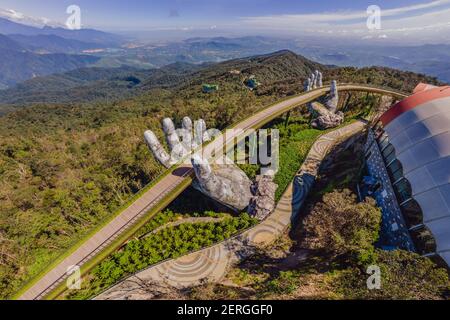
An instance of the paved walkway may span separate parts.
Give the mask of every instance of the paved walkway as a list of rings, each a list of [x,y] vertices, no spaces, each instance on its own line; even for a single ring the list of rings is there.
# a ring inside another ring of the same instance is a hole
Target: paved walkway
[[[158,209],[162,204],[167,203],[176,198],[178,194],[175,190],[180,191],[187,187],[186,181],[194,175],[192,165],[180,165],[176,170],[162,179],[146,192],[130,206],[113,219],[106,225],[45,274],[37,277],[34,283],[18,298],[24,300],[41,299],[64,283],[67,277],[67,271],[74,266],[81,267],[101,252],[112,252],[120,247],[121,243],[113,242],[150,211]],[[275,104],[238,123],[234,128],[245,130],[260,127],[288,111],[294,108],[313,101],[329,92],[330,87],[326,86],[302,94]],[[338,87],[339,91],[361,91],[393,96],[401,98],[405,96],[394,91],[359,85],[346,84]],[[216,139],[204,148],[206,154],[212,154],[214,150],[219,150],[226,145],[231,145],[237,138],[241,137],[239,130],[223,139]]]
[[[95,298],[108,300],[121,299],[148,299],[152,297],[151,286],[159,287],[166,285],[180,289],[200,284],[204,282],[220,282],[226,274],[229,266],[238,262],[254,253],[255,247],[268,245],[274,241],[287,230],[297,215],[308,194],[317,175],[321,162],[334,146],[339,142],[363,129],[366,123],[359,121],[320,136],[312,147],[305,161],[293,181],[289,186],[278,203],[274,212],[258,225],[239,235],[213,246],[188,255],[152,266],[127,278]]]

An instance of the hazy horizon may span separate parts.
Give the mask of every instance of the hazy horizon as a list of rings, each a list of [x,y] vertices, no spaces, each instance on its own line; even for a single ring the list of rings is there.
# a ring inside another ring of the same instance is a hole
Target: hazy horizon
[[[63,26],[68,17],[66,10],[69,5],[78,5],[81,10],[81,22],[83,28],[92,28],[136,37],[145,40],[180,40],[197,36],[208,37],[222,36],[237,37],[250,35],[296,37],[313,37],[317,39],[335,39],[351,41],[378,42],[404,44],[437,43],[450,43],[450,0],[426,1],[422,0],[344,1],[335,2],[323,1],[280,1],[270,0],[256,1],[194,0],[145,1],[141,0],[121,1],[66,1],[46,0],[41,2],[0,0],[0,16],[21,23],[40,27],[44,25]],[[368,16],[367,9],[374,5],[380,8],[381,19],[379,28],[369,29],[367,25]]]

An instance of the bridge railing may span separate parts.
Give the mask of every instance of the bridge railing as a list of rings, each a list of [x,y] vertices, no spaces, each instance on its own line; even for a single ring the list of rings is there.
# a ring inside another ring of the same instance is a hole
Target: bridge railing
[[[116,285],[125,281],[140,273],[150,269],[174,259],[175,258],[169,258],[148,266],[142,269],[131,274],[126,275],[114,284],[107,287],[102,290],[98,293],[94,295],[91,299],[94,299],[102,294],[106,292]],[[211,248],[222,244],[233,239],[235,239],[241,236],[253,227],[248,228],[240,231],[236,234],[229,238],[214,244],[198,249],[192,251],[185,254],[186,255],[194,254],[205,249]],[[402,96],[406,97],[408,95],[398,90],[393,90],[389,88],[381,88],[377,86],[371,85],[363,85],[358,87],[371,88],[383,91],[390,92],[394,93],[400,97]],[[282,101],[291,99],[297,96],[307,93],[323,90],[324,87],[328,87],[325,84],[323,87],[317,88],[307,92],[302,92],[301,94],[297,95],[290,96],[285,99],[281,100]],[[355,84],[349,83],[345,83],[338,85],[338,90],[339,86],[359,86]],[[249,115],[238,122],[239,123],[251,117],[253,115]],[[274,105],[267,106],[258,111],[262,111]],[[278,101],[275,103],[279,103],[281,101]],[[227,127],[229,128],[235,125],[234,125]],[[261,223],[262,221],[258,222]]]
[[[241,230],[227,239],[222,240],[207,246],[197,249],[192,250],[186,253],[181,256],[176,257],[168,258],[147,266],[139,270],[124,276],[118,280],[113,284],[106,287],[94,295],[90,298],[91,300],[96,298],[100,296],[119,284],[124,282],[132,278],[141,273],[151,269],[159,266],[165,263],[178,258],[201,252],[201,251],[225,244],[225,243],[230,242],[241,237],[250,230],[256,226],[249,226],[249,227]],[[264,221],[269,219],[271,215],[267,215],[263,220],[257,222],[260,224]],[[327,132],[323,132],[325,133],[319,135],[316,140],[323,135],[327,134]]]
[[[72,241],[67,250],[58,255],[56,259],[47,263],[36,276],[26,281],[22,287],[13,297],[18,297],[40,280],[49,270],[55,267],[78,249],[91,237],[112,221],[132,204],[161,180],[172,173],[175,169],[179,167],[180,163],[177,163],[170,168],[160,173],[156,178],[133,195],[112,214],[103,218],[98,222],[96,227],[85,235],[78,237]],[[406,98],[407,94],[390,88],[381,88],[378,86],[367,84],[361,85],[349,83],[338,84],[338,88],[345,86],[355,86],[355,90],[359,87],[371,88],[378,92],[384,90]],[[331,84],[327,83],[323,86],[307,92],[302,92],[296,95],[288,96],[260,109],[258,112],[263,111],[281,102],[309,93],[322,90]],[[253,116],[255,114],[251,114],[242,118],[236,123],[229,126],[224,130],[231,128]],[[65,275],[58,279],[58,284],[67,276]],[[56,287],[55,282],[49,286],[52,287]]]

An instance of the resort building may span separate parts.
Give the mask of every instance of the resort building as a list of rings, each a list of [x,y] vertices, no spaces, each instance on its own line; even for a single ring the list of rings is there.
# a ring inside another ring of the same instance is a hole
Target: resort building
[[[383,212],[382,234],[387,235],[383,243],[388,246],[399,247],[435,258],[450,265],[450,126],[450,86],[438,87],[419,83],[412,95],[394,105],[382,115],[375,127],[370,131],[365,150],[368,174],[365,178],[368,193],[374,196]]]

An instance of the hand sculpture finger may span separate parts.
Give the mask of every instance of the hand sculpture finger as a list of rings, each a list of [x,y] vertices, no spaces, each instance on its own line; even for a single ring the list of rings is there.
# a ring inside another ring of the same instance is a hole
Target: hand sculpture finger
[[[194,187],[210,197],[236,211],[243,210],[248,204],[252,196],[250,188],[251,182],[244,172],[237,167],[233,162],[225,156],[215,155],[215,163],[213,169],[207,158],[203,159],[200,155],[194,154],[191,159],[191,162],[197,178],[194,182]],[[182,121],[182,128],[176,129],[171,119],[166,118],[162,122],[163,129],[171,152],[171,156],[166,152],[153,132],[149,130],[145,132],[144,136],[153,154],[158,161],[168,168],[192,151],[193,147],[202,145],[205,142],[222,133],[216,129],[207,130],[205,121],[201,119],[192,124],[191,118],[185,117]],[[217,161],[220,157],[224,162]],[[192,128],[194,132],[192,135]]]
[[[202,119],[198,119],[200,120],[195,121],[194,126],[194,141],[197,146],[198,146],[209,140],[209,135],[207,134],[207,130],[205,121]]]
[[[158,139],[154,133],[150,130],[148,130],[144,133],[144,137],[153,154],[158,161],[167,168],[171,167],[172,164],[170,155],[168,154],[160,143]]]
[[[165,118],[162,122],[163,130],[165,134],[167,142],[169,146],[172,156],[177,160],[181,159],[185,154],[186,156],[186,151],[184,147],[182,145],[179,139],[179,137],[176,130],[172,120],[169,118]]]
[[[185,151],[184,156],[191,152],[195,147],[193,143],[192,130],[192,120],[188,117],[184,117],[182,120],[182,128],[176,130],[177,136],[182,139],[181,143]]]
[[[335,113],[338,106],[339,97],[338,92],[336,79],[331,82],[330,93],[325,104],[326,104],[327,108],[332,112]]]
[[[192,120],[187,116],[182,119],[182,125],[183,129],[188,130],[186,131],[192,132]]]
[[[202,119],[195,122],[194,139],[192,131],[193,126],[192,121],[189,117],[184,117],[182,121],[182,129],[175,129],[175,126],[173,122],[169,117],[162,120],[162,126],[170,152],[170,156],[165,150],[154,133],[150,130],[146,131],[144,134],[145,139],[156,159],[163,165],[168,168],[187,155],[190,151],[203,143],[209,137],[206,130],[206,122]]]
[[[184,129],[175,130],[175,127],[171,119],[165,118],[162,122],[163,129],[170,151],[170,155],[166,152],[156,136],[150,129],[144,133],[144,137],[153,154],[158,161],[167,168],[171,167],[175,163],[180,160],[187,155],[189,149],[190,151],[191,132]],[[179,136],[183,137],[183,144],[179,141]],[[188,124],[189,119],[184,121]]]

